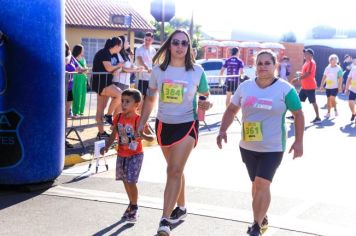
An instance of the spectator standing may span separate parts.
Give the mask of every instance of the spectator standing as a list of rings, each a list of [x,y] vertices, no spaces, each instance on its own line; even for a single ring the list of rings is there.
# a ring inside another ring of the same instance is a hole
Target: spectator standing
[[[141,93],[142,93],[143,97],[144,98],[145,98],[149,82],[151,76],[152,66],[152,60],[156,53],[156,51],[153,47],[152,45],[153,41],[153,34],[150,32],[145,33],[144,42],[137,50],[136,48],[136,62],[138,66],[142,66],[147,72],[143,72],[141,76],[138,81],[138,88]]]
[[[279,63],[278,68],[278,73],[279,77],[287,81],[289,81],[288,76],[290,75],[291,71],[291,66],[289,57],[285,56],[283,56],[282,61]]]
[[[120,51],[118,55],[118,62],[120,62],[124,63],[122,70],[118,70],[114,72],[113,81],[113,83],[121,93],[125,90],[129,88],[130,88],[130,78],[132,73],[138,72],[142,71],[141,67],[135,67],[131,60],[127,50],[130,46],[126,36],[119,36],[122,42],[123,46]],[[115,110],[113,116],[114,114],[114,118],[120,111],[122,106],[118,106]]]
[[[238,58],[238,54],[239,50],[237,47],[235,47],[231,49],[231,57],[225,61],[224,65],[222,67],[220,72],[220,76],[223,76],[224,74],[225,69],[227,69],[227,73],[225,73],[229,76],[232,75],[236,75],[236,77],[226,77],[225,83],[226,89],[226,108],[230,103],[232,94],[234,93],[238,86],[240,82],[239,77],[240,79],[239,75],[243,74],[243,70],[244,64],[241,59]]]
[[[66,80],[68,80],[65,108],[65,119],[67,123],[67,120],[70,115],[70,110],[73,99],[73,95],[72,91],[73,85],[73,74],[70,74],[66,75]],[[72,55],[69,45],[66,40],[65,45],[65,72],[76,72],[79,65],[75,59]],[[65,143],[66,148],[73,148],[73,145],[71,144],[66,140]]]
[[[86,101],[87,85],[87,77],[85,73],[79,73],[80,74],[75,74],[73,77],[73,101],[72,110],[74,118],[77,118],[78,115],[83,115]],[[87,70],[87,66],[86,61],[84,57],[84,48],[83,46],[79,44],[80,45],[75,45],[72,52],[73,56],[77,61],[79,66],[80,67],[82,72],[84,72]]]

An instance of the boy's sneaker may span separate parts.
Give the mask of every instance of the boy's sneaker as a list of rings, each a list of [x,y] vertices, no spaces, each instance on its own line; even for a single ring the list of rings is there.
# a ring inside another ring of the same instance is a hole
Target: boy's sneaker
[[[122,219],[124,219],[130,222],[136,222],[138,217],[138,207],[137,205],[133,205],[129,204],[127,208],[122,217]]]
[[[259,236],[263,235],[261,233],[261,228],[258,224],[257,222],[254,222],[252,226],[249,229],[248,234],[251,236]]]
[[[184,219],[187,215],[187,211],[186,209],[182,210],[178,205],[172,212],[170,216],[170,220],[169,218],[170,223],[175,224],[179,222],[180,220]]]
[[[335,111],[335,115],[337,118],[338,114],[338,111],[336,109]]]
[[[169,236],[170,234],[171,227],[171,223],[166,219],[161,219],[158,230],[157,231],[157,235],[160,236]]]
[[[310,122],[316,124],[317,124],[321,123],[321,119],[317,117],[318,118],[316,118],[312,121]]]
[[[134,223],[137,221],[138,215],[138,208],[134,209],[131,209],[131,210],[128,214],[126,218],[127,221]]]
[[[104,117],[105,122],[106,122],[111,125],[113,125],[112,115],[109,115],[105,114]]]
[[[98,132],[97,137],[97,139],[101,140],[102,139],[108,138],[111,136],[109,134],[104,131],[103,133]]]
[[[127,219],[128,216],[131,210],[131,204],[129,204],[122,217],[123,219]]]
[[[261,233],[264,233],[268,228],[268,219],[267,215],[266,215],[263,220],[261,226]],[[248,226],[248,230],[247,232],[248,234],[251,230],[252,226],[250,226],[249,228]]]
[[[351,120],[351,122],[355,120],[356,114],[352,114],[351,118],[350,122]]]
[[[330,113],[327,113],[324,117],[327,119],[331,118],[330,117]]]

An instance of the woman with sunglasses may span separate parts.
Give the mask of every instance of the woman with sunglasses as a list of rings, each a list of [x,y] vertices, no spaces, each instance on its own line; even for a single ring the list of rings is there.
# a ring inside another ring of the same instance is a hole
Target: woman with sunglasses
[[[176,223],[188,215],[185,206],[185,198],[184,193],[185,189],[184,168],[187,160],[192,150],[197,145],[198,137],[199,123],[197,120],[197,108],[207,110],[211,107],[211,103],[207,100],[203,101],[197,99],[198,94],[208,97],[209,91],[207,79],[202,67],[196,64],[192,51],[191,42],[188,34],[186,31],[178,29],[173,32],[158,51],[153,60],[155,66],[152,71],[147,98],[144,102],[140,124],[137,131],[141,134],[154,105],[159,93],[159,102],[156,123],[156,131],[157,139],[167,163],[167,180],[164,195],[163,213],[158,230],[158,235],[170,235],[171,224]],[[177,203],[177,208],[173,209]]]
[[[271,51],[265,50],[258,53],[256,60],[257,68],[256,72],[257,78],[245,81],[237,89],[230,104],[227,108],[223,116],[219,134],[217,137],[217,144],[220,149],[222,148],[222,140],[227,141],[227,135],[226,131],[233,121],[240,108],[242,111],[242,135],[240,143],[240,150],[242,159],[246,166],[252,185],[252,203],[254,222],[247,232],[252,236],[258,236],[267,229],[268,225],[267,212],[271,200],[270,187],[274,175],[281,162],[286,146],[286,142],[285,115],[287,110],[290,110],[295,118],[295,139],[289,151],[290,152],[294,151],[293,159],[302,156],[303,152],[304,117],[301,107],[301,103],[297,93],[293,86],[284,80],[275,77],[276,65],[276,55]]]

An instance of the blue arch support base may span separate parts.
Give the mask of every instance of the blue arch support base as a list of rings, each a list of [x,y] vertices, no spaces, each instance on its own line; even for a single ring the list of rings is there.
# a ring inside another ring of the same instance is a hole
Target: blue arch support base
[[[0,185],[19,185],[41,183],[54,180],[60,175],[64,165],[64,84],[64,0],[36,0],[32,1],[24,0],[3,0],[1,4],[2,12],[0,16],[0,31],[6,36],[6,40],[0,43]]]

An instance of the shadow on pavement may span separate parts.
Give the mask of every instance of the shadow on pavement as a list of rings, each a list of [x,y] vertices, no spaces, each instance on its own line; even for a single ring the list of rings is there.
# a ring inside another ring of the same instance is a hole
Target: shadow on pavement
[[[351,123],[343,127],[340,127],[340,131],[344,133],[348,134],[349,137],[356,137],[356,125],[355,123]]]
[[[42,183],[37,184],[21,185],[0,185],[0,210],[10,207],[17,204],[21,202],[23,202],[42,194],[42,193],[53,186],[54,181],[51,181]]]
[[[321,123],[317,124],[314,124],[314,127],[315,125],[317,129],[322,129],[326,127],[334,126],[335,124],[334,119],[336,118],[331,118],[333,119],[323,119]]]
[[[105,228],[94,234],[92,235],[95,236],[100,236],[104,235],[120,225],[123,224],[120,228],[118,228],[115,232],[110,234],[110,236],[119,235],[124,231],[134,226],[136,224],[128,222],[127,221],[123,219],[119,219],[121,220]],[[123,223],[127,223],[125,224]]]
[[[62,183],[63,184],[69,184],[78,182],[88,178],[91,176],[90,172],[86,171],[86,172],[79,174],[81,175],[76,176],[70,180],[66,182]]]

